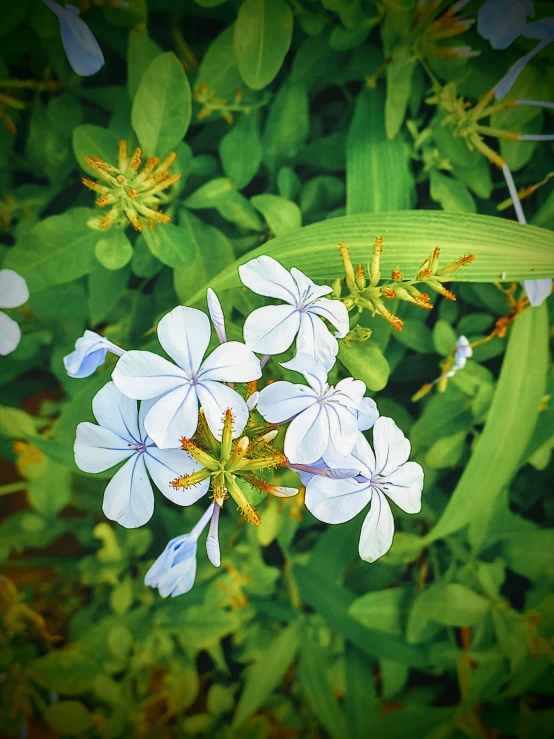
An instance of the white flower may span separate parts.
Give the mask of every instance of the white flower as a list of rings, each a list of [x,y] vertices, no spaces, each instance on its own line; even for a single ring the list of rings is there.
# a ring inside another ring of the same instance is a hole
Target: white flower
[[[473,351],[469,341],[466,337],[462,335],[458,338],[455,349],[454,359],[454,363],[451,369],[447,373],[434,382],[436,382],[444,377],[451,377],[459,370],[464,368],[468,358],[473,357]]]
[[[391,418],[381,417],[375,423],[373,434],[375,454],[364,436],[360,432],[350,458],[359,460],[360,474],[352,479],[334,479],[315,475],[308,483],[305,501],[310,512],[321,521],[332,524],[343,523],[352,519],[371,501],[371,508],[363,523],[359,545],[359,554],[364,561],[372,562],[386,553],[392,544],[394,529],[394,521],[386,496],[407,513],[418,513],[421,508],[421,494],[423,486],[423,470],[419,464],[407,461],[410,453],[410,444]]]
[[[206,544],[209,559],[215,567],[220,567],[219,543],[217,536],[217,530],[220,508],[216,504],[212,503],[189,534],[183,535],[172,539],[148,571],[144,581],[147,586],[158,588],[160,595],[165,598],[170,595],[174,597],[189,592],[194,584],[196,573],[197,540],[210,520],[211,522]]]
[[[544,279],[534,280],[526,280],[521,283],[525,290],[527,296],[532,307],[538,307],[549,297],[552,292],[553,280],[549,278]]]
[[[207,491],[209,480],[204,481],[189,490],[174,489],[170,484],[176,478],[199,470],[202,466],[182,450],[159,450],[144,429],[144,418],[152,404],[144,401],[137,413],[137,402],[125,396],[110,382],[97,393],[93,400],[93,413],[99,425],[83,422],[78,425],[74,449],[76,465],[83,471],[91,473],[102,472],[123,461],[127,460],[110,481],[104,493],[103,510],[106,516],[127,528],[135,528],[143,525],[151,518],[154,506],[154,496],[148,474],[166,497],[180,505],[190,505],[201,497]]]
[[[177,448],[182,437],[192,438],[198,425],[198,406],[202,408],[211,431],[217,438],[221,438],[225,410],[230,409],[234,415],[233,437],[239,436],[247,422],[249,413],[246,401],[225,382],[247,382],[261,377],[260,361],[247,346],[239,342],[231,341],[220,345],[204,360],[210,337],[210,325],[207,316],[197,309],[178,306],[160,320],[158,327],[158,340],[175,364],[149,351],[129,351],[120,358],[112,375],[114,383],[121,392],[133,399],[155,399],[145,419],[145,427],[149,435],[160,448]]]
[[[315,285],[306,275],[294,268],[289,272],[275,260],[266,256],[262,256],[239,267],[239,275],[243,284],[258,294],[283,300],[287,304],[280,306],[267,306],[255,310],[247,318],[244,327],[244,340],[254,351],[267,355],[279,354],[287,350],[296,338],[297,352],[309,354],[323,364],[328,371],[334,365],[338,350],[337,338],[343,338],[349,331],[348,309],[339,301],[321,297],[332,292],[332,287]],[[334,337],[321,318],[328,320],[338,330]]]
[[[327,384],[327,373],[321,364],[308,354],[298,354],[295,358],[281,366],[303,374],[310,387],[283,381],[273,383],[261,391],[257,407],[264,419],[271,423],[291,421],[285,434],[284,451],[289,462],[301,464],[312,464],[322,457],[330,442],[338,453],[348,455],[356,442],[358,423],[356,413],[360,408],[366,386],[362,381],[349,378],[340,381],[335,388]]]
[[[9,269],[0,270],[0,308],[13,308],[18,307],[26,302],[29,297],[29,293],[26,282],[20,275]],[[4,356],[14,351],[17,347],[21,338],[21,331],[19,325],[15,321],[5,314],[0,312],[0,355]]]
[[[224,343],[227,342],[225,324],[225,320],[221,304],[215,292],[210,288],[207,289],[207,302],[209,314],[220,343]]]
[[[379,416],[379,412],[376,403],[372,398],[364,397],[361,402],[360,407],[357,413],[358,427],[359,431],[365,431],[371,429]]]
[[[68,375],[73,378],[83,378],[92,375],[96,369],[104,363],[107,352],[109,351],[121,357],[126,352],[104,337],[92,331],[86,330],[83,336],[78,339],[75,345],[75,350],[64,358],[64,365]]]

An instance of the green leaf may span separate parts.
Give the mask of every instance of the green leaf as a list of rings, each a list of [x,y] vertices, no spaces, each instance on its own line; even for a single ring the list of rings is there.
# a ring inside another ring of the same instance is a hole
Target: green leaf
[[[430,354],[435,352],[432,332],[430,328],[419,320],[413,319],[405,319],[402,331],[393,331],[392,335],[398,342],[419,353],[424,354]]]
[[[278,73],[291,44],[293,27],[293,16],[289,5],[283,0],[242,0],[234,30],[234,47],[239,73],[248,86],[255,90],[260,90],[269,84]]]
[[[368,628],[380,630],[389,633],[402,634],[403,615],[402,611],[406,598],[406,591],[401,588],[392,588],[383,591],[367,593],[353,602],[349,609],[349,613],[358,621]]]
[[[449,323],[443,320],[438,320],[433,329],[433,341],[434,347],[438,354],[445,356],[449,355],[456,345],[457,339],[456,333]]]
[[[123,230],[111,230],[106,236],[98,241],[95,246],[95,254],[97,259],[103,267],[109,270],[118,270],[127,265],[132,258],[133,254],[133,249],[131,243]]]
[[[85,157],[98,157],[104,161],[115,165],[117,158],[119,145],[119,141],[113,132],[99,126],[88,124],[77,126],[73,132],[72,142],[74,154],[77,162],[81,168],[91,176],[97,178],[97,172],[85,163]]]
[[[16,408],[0,406],[0,435],[5,436],[11,439],[22,439],[28,436],[33,436],[36,432],[36,424],[35,419],[24,411]]]
[[[492,605],[491,601],[479,595],[466,586],[456,583],[441,584],[437,583],[432,585],[416,597],[408,618],[407,638],[410,643],[420,641],[418,637],[421,622],[431,620],[443,625],[460,627],[465,626],[470,626],[478,622],[484,615],[490,611]]]
[[[427,543],[442,538],[465,527],[469,522],[488,516],[495,499],[512,478],[521,463],[537,421],[540,403],[544,393],[548,360],[548,317],[546,304],[538,308],[528,309],[519,316],[513,325],[496,390],[485,426],[459,482],[440,520],[426,538]]]
[[[366,739],[369,734],[369,726],[377,717],[378,701],[371,666],[365,655],[347,641],[345,654],[346,682],[345,707],[350,739]]]
[[[71,474],[70,470],[54,463],[49,460],[44,474],[29,482],[28,494],[31,505],[46,518],[51,519],[55,519],[57,513],[67,505],[71,498]]]
[[[452,177],[444,175],[436,170],[432,170],[430,174],[430,194],[432,199],[441,204],[443,210],[458,213],[476,213],[476,208],[475,202],[464,183]]]
[[[208,90],[213,92],[215,98],[232,98],[235,92],[242,87],[242,79],[238,71],[234,50],[234,26],[231,25],[212,41],[203,57],[196,81],[196,88],[204,84]]]
[[[185,136],[190,122],[192,105],[190,85],[181,63],[171,51],[156,57],[144,73],[135,96],[132,109],[132,122],[133,128],[146,155],[162,157],[170,152]]]
[[[374,239],[379,234],[384,235],[384,247],[381,259],[381,273],[388,274],[399,265],[405,275],[414,275],[430,253],[430,245],[436,244],[441,247],[441,264],[447,264],[468,253],[476,254],[475,262],[456,274],[456,280],[467,282],[493,282],[499,280],[504,271],[508,280],[535,279],[554,275],[554,233],[531,226],[523,226],[510,220],[471,214],[455,214],[438,211],[402,211],[394,213],[351,215],[313,224],[276,239],[250,252],[218,275],[210,285],[215,291],[240,286],[237,269],[238,265],[263,254],[276,258],[287,268],[294,266],[308,274],[313,281],[327,283],[345,274],[337,245],[340,239],[347,243],[354,264],[367,262],[371,257]],[[206,286],[202,286],[190,301],[193,305],[205,296]],[[526,247],[524,251],[520,246],[524,240]]]
[[[190,240],[186,229],[171,223],[161,225],[153,230],[146,230],[143,232],[145,241],[153,254],[164,264],[175,269],[184,269],[190,266],[194,260],[195,256],[195,250],[194,245]]]
[[[127,89],[131,100],[136,95],[140,82],[145,72],[153,60],[163,52],[160,48],[148,35],[145,28],[143,29],[134,28],[129,32],[127,51]]]
[[[411,91],[411,81],[416,62],[410,46],[402,46],[394,50],[391,62],[386,66],[387,92],[385,111],[385,118],[386,130],[388,139],[394,140],[403,122]]]
[[[276,236],[284,235],[292,231],[301,227],[301,223],[302,215],[299,207],[293,202],[279,196],[267,193],[252,196],[250,201],[255,208],[261,212],[273,234]]]
[[[260,166],[263,152],[260,139],[257,119],[255,115],[251,114],[243,116],[221,140],[219,148],[220,157],[225,174],[232,180],[235,187],[240,190],[247,186],[256,174]]]
[[[439,469],[454,466],[459,460],[465,448],[465,442],[467,434],[465,430],[458,433],[437,439],[425,455],[425,463],[432,468]]]
[[[261,707],[268,698],[273,695],[281,682],[284,674],[294,657],[300,642],[300,623],[296,621],[281,632],[265,649],[256,663],[247,674],[245,685],[239,700],[233,720],[233,727],[237,727]]]
[[[91,230],[87,225],[87,221],[95,212],[85,208],[73,208],[60,215],[52,216],[43,220],[21,238],[5,259],[3,266],[12,269],[25,278],[31,293],[53,286],[76,280],[92,271],[97,263],[94,254],[95,244],[101,237],[99,232]]]
[[[43,716],[47,724],[58,732],[63,735],[78,736],[84,733],[94,725],[93,716],[83,703],[76,701],[59,701],[48,706],[44,712]]]
[[[347,343],[343,341],[339,345],[339,359],[348,370],[352,376],[365,382],[369,390],[376,391],[382,390],[387,384],[390,372],[390,368],[387,360],[380,349],[374,344],[370,342],[351,342]]]
[[[32,677],[41,685],[47,688],[64,694],[73,695],[86,692],[90,689],[95,678],[102,670],[101,665],[89,655],[85,653],[80,644],[74,643],[68,647],[53,651],[31,662],[27,668]]]
[[[116,271],[107,269],[101,265],[97,265],[96,269],[90,274],[88,279],[89,297],[89,312],[92,326],[101,323],[117,305],[126,289],[128,283],[130,272],[130,267],[121,269]]]
[[[207,182],[185,199],[184,204],[187,208],[196,209],[202,209],[215,207],[219,201],[223,200],[233,192],[234,188],[234,184],[229,178],[223,177],[218,177]]]
[[[384,119],[384,93],[376,88],[363,90],[358,96],[354,114],[348,133],[346,152],[347,214],[368,213],[379,213],[406,209],[410,208],[414,200],[414,188],[409,156],[401,136],[392,141],[387,138]]]
[[[309,104],[307,90],[304,84],[288,80],[279,90],[271,104],[262,140],[264,152],[264,158],[270,170],[274,170],[281,164],[297,155],[308,136],[310,126],[309,115]]]
[[[335,739],[343,739],[346,735],[346,722],[345,717],[334,695],[327,676],[327,667],[323,653],[320,647],[313,643],[309,634],[305,634],[302,641],[299,669],[299,685],[303,696],[311,710],[314,718],[323,726],[328,734]]]

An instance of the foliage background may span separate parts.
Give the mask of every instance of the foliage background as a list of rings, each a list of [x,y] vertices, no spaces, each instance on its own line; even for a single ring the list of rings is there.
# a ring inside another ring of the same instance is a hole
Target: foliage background
[[[445,60],[432,55],[437,40],[410,32],[414,2],[239,0],[130,0],[128,9],[83,5],[84,17],[104,50],[107,65],[92,79],[76,78],[65,59],[56,18],[37,0],[20,0],[3,8],[1,26],[0,224],[2,266],[22,273],[32,293],[28,305],[10,314],[20,322],[24,337],[15,353],[0,360],[0,452],[1,456],[0,591],[0,730],[5,736],[174,737],[196,736],[287,737],[550,737],[553,723],[554,551],[553,461],[554,381],[549,350],[553,303],[521,313],[505,337],[484,343],[444,390],[411,403],[413,392],[440,374],[440,364],[461,333],[473,340],[485,337],[510,307],[495,281],[554,275],[554,195],[548,183],[523,203],[533,228],[512,224],[513,210],[496,210],[508,194],[501,173],[443,123],[444,111],[430,100],[432,76],[475,103],[533,43],[524,39],[497,53],[472,28],[461,41],[481,53],[475,59]],[[198,513],[158,498],[154,518],[144,529],[127,531],[104,520],[100,508],[106,477],[85,475],[74,466],[72,448],[77,422],[91,419],[90,401],[112,372],[110,361],[88,380],[68,379],[61,361],[87,326],[126,347],[158,349],[151,330],[158,318],[178,303],[202,305],[209,283],[219,291],[237,339],[246,313],[262,302],[237,286],[235,262],[256,249],[303,269],[317,281],[341,276],[337,241],[347,241],[357,261],[369,261],[373,238],[385,237],[384,263],[411,274],[437,244],[448,261],[473,251],[478,257],[453,287],[457,302],[438,299],[432,313],[399,303],[405,330],[395,333],[384,320],[363,314],[361,323],[373,331],[369,342],[343,348],[336,371],[364,378],[383,415],[391,415],[408,436],[426,475],[422,514],[409,517],[396,510],[397,531],[392,551],[372,566],[357,558],[359,520],[329,528],[314,520],[298,499],[260,504],[262,524],[257,530],[233,514],[222,519],[223,564],[217,572],[200,555],[197,584],[190,594],[164,602],[143,584],[143,575],[168,539],[190,529]],[[183,175],[163,209],[173,220],[152,230],[91,230],[86,221],[101,214],[79,179],[91,173],[83,157],[96,155],[115,164],[119,139],[159,157],[176,151],[175,171]],[[554,169],[551,145],[502,141],[499,146],[520,187],[539,182]],[[549,49],[520,75],[513,97],[551,100],[554,77],[553,53]],[[551,112],[520,107],[495,114],[494,127],[531,133],[552,130]],[[247,13],[263,14],[265,31],[244,21]],[[537,18],[548,14],[549,3],[536,2]],[[474,14],[481,3],[472,1],[464,10]]]

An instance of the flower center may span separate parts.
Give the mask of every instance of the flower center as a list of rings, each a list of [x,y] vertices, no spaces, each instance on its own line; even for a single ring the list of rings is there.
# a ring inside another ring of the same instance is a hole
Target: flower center
[[[145,442],[138,442],[134,447],[135,449],[137,454],[143,454],[146,452],[147,446]]]

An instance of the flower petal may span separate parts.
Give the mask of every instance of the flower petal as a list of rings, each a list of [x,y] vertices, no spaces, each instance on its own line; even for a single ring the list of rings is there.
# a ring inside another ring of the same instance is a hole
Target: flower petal
[[[164,598],[170,596],[175,597],[186,593],[190,591],[194,585],[197,567],[196,558],[197,545],[194,541],[194,552],[184,560],[175,565],[167,572],[159,578],[158,587],[160,595]]]
[[[373,431],[373,436],[376,459],[376,466],[375,473],[388,478],[393,472],[407,461],[409,457],[411,446],[409,441],[391,418],[385,417],[380,417],[375,423]]]
[[[332,287],[326,286],[318,286],[308,277],[302,272],[293,266],[290,272],[297,286],[298,292],[301,297],[302,302],[305,304],[316,300],[322,296],[332,292]]]
[[[138,416],[137,401],[129,398],[119,391],[112,382],[108,382],[94,397],[92,401],[93,413],[99,425],[113,432],[126,441],[133,443],[137,443],[141,441],[138,423]]]
[[[361,402],[359,410],[357,412],[358,427],[360,431],[368,430],[374,426],[375,422],[379,416],[379,412],[376,403],[372,398],[364,397]]]
[[[369,503],[372,495],[369,483],[359,483],[352,479],[335,480],[318,476],[314,476],[307,485],[305,500],[306,507],[318,520],[331,524],[343,523],[352,519]]]
[[[281,423],[293,418],[317,402],[317,397],[313,390],[303,385],[299,385],[284,381],[279,381],[269,385],[260,392],[257,408],[264,419],[271,423]]]
[[[155,353],[147,351],[129,351],[119,359],[112,374],[113,381],[117,388],[126,396],[137,399],[151,399],[168,393],[182,386],[185,381],[188,385],[188,378],[183,370]]]
[[[357,440],[358,430],[358,425],[357,420],[353,413],[347,408],[336,403],[326,403],[324,407],[328,417],[328,424],[330,431],[330,436],[331,442],[338,453],[342,455],[347,455],[351,453]]]
[[[117,472],[108,485],[104,494],[103,511],[107,518],[116,521],[126,528],[137,528],[148,522],[153,514],[154,506],[154,497],[151,485],[147,475],[143,455],[138,454],[133,458],[128,460],[124,466]]]
[[[300,295],[296,283],[289,272],[278,262],[273,257],[261,256],[251,260],[238,268],[240,279],[244,285],[257,294],[282,300],[294,306],[298,302]]]
[[[226,342],[225,320],[221,304],[216,294],[212,288],[207,288],[207,302],[209,314],[220,343]]]
[[[508,48],[521,34],[525,26],[527,15],[533,15],[533,3],[526,0],[487,0],[479,9],[477,30],[480,35],[489,41],[493,49],[502,50]]]
[[[385,554],[391,548],[394,532],[394,521],[390,507],[385,497],[379,491],[374,490],[371,501],[371,507],[363,523],[359,543],[359,554],[364,561],[373,562]]]
[[[76,439],[74,445],[75,462],[78,468],[85,472],[92,473],[98,473],[109,469],[124,460],[136,454],[136,450],[127,439],[122,438],[111,430],[88,422],[83,422],[78,424],[76,432]]]
[[[14,308],[22,305],[29,299],[29,291],[25,279],[11,269],[4,269],[0,271],[0,308]]]
[[[67,5],[63,15],[58,13],[63,44],[69,64],[75,73],[81,76],[90,76],[96,73],[104,64],[104,56],[92,32],[78,14],[78,9],[71,10],[75,6]]]
[[[338,350],[338,344],[337,340],[331,333],[324,323],[318,316],[308,311],[301,314],[300,327],[298,334],[296,347],[298,353],[306,353],[316,358],[325,368],[328,372],[334,366]]]
[[[180,438],[192,438],[196,430],[198,422],[198,400],[194,385],[185,384],[166,394],[157,401],[148,412],[144,420],[145,428],[149,436],[160,449],[170,449],[180,448]]]
[[[294,307],[285,304],[284,306],[267,306],[254,310],[247,318],[244,325],[243,333],[246,344],[254,351],[265,354],[280,354],[289,348],[298,332],[301,320],[299,311]]]
[[[209,343],[211,331],[208,317],[201,310],[182,306],[177,306],[160,320],[157,331],[158,339],[161,345],[167,353],[189,377],[196,373],[200,367]]]
[[[144,583],[148,586],[153,587],[157,587],[160,579],[173,565],[179,552],[183,560],[196,555],[196,539],[189,534],[184,534],[170,540],[163,551],[158,557],[145,575]]]
[[[281,364],[284,368],[301,373],[309,384],[320,396],[328,387],[327,380],[327,372],[324,366],[311,355],[303,353],[298,353],[290,360]]]
[[[358,411],[362,403],[364,394],[366,390],[366,386],[364,382],[360,380],[355,380],[351,376],[340,381],[336,386],[336,394],[333,396],[334,400],[340,401],[341,404],[354,410]]]
[[[208,479],[189,489],[176,489],[171,486],[171,482],[177,478],[191,474],[201,469],[202,465],[183,450],[175,449],[159,449],[154,446],[149,446],[145,454],[145,463],[148,471],[157,488],[170,500],[178,505],[186,506],[191,505],[207,493],[210,480]]]
[[[226,410],[231,409],[233,416],[233,439],[241,434],[248,420],[249,412],[245,401],[235,390],[219,382],[211,381],[204,381],[196,386],[200,404],[204,412],[209,428],[216,438],[221,439],[225,414]]]
[[[553,280],[547,278],[546,279],[532,280],[526,280],[521,283],[525,290],[527,296],[532,307],[539,307],[549,296],[552,292]]]
[[[419,513],[421,509],[421,496],[424,480],[424,473],[422,468],[419,464],[409,461],[402,465],[388,476],[384,482],[383,492],[401,509],[410,514]]]
[[[321,458],[329,443],[329,425],[328,416],[321,405],[315,404],[297,416],[290,424],[286,432],[284,446],[285,455],[290,462],[302,464],[312,464]]]
[[[18,323],[4,313],[0,312],[0,356],[6,356],[15,350],[20,342],[21,336],[21,330]]]
[[[241,342],[231,341],[217,346],[202,365],[198,377],[202,382],[211,380],[229,382],[249,382],[260,378],[262,374],[260,362],[251,349]]]
[[[337,329],[336,338],[343,338],[349,333],[349,319],[348,312],[344,304],[339,300],[333,300],[326,298],[318,298],[309,308],[309,313],[314,313],[327,320]]]

